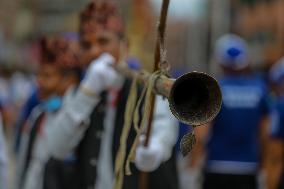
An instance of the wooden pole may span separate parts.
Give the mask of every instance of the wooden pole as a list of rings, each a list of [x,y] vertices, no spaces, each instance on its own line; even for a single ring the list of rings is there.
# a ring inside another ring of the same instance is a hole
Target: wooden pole
[[[153,72],[157,71],[159,69],[160,59],[161,51],[160,53],[161,47],[161,42],[163,42],[165,34],[165,30],[166,26],[167,15],[169,3],[170,0],[163,0],[160,17],[160,22],[159,20],[157,31],[158,29],[155,53],[155,57],[154,64]],[[150,114],[147,128],[146,135],[146,139],[144,145],[146,147],[148,146],[151,133],[153,117],[155,106],[155,95],[153,92],[150,99],[151,103]],[[146,172],[141,172],[139,183],[139,189],[147,189],[148,187],[148,177]]]

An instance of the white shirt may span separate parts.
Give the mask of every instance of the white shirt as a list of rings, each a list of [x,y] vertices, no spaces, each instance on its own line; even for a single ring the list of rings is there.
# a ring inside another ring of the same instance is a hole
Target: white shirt
[[[114,101],[116,101],[118,93],[118,91],[111,91],[110,93],[109,91],[107,98],[107,102],[106,115],[104,121],[104,132],[102,135],[101,145],[99,155],[97,171],[97,178],[95,188],[98,189],[111,189],[113,185],[113,175],[112,154],[112,142],[114,127],[115,123],[114,125],[116,114],[116,107]]]

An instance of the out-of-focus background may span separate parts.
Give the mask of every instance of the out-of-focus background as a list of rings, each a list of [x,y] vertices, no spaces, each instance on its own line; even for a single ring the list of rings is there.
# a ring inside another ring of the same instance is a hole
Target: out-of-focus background
[[[216,38],[227,32],[236,32],[246,39],[250,44],[252,56],[252,60],[254,67],[260,70],[264,70],[282,56],[284,51],[283,42],[284,22],[283,24],[284,10],[284,1],[280,0],[206,0],[174,0],[170,5],[167,32],[167,41],[168,59],[172,66],[173,70],[185,70],[183,69],[206,71],[215,74],[219,72],[211,59],[212,51],[212,47]],[[44,34],[65,31],[77,31],[78,25],[78,13],[88,1],[64,0],[1,0],[0,5],[0,58],[1,76],[6,82],[19,81],[25,82],[16,78],[25,76],[33,70],[37,63],[37,50],[34,44],[36,38]],[[128,34],[130,41],[131,54],[139,58],[146,68],[150,69],[153,61],[153,55],[154,43],[156,36],[156,26],[161,4],[161,0],[121,0],[116,2],[120,7],[128,28]],[[27,95],[29,88],[28,84],[18,93],[16,84],[14,85],[5,86],[4,80],[0,87],[8,88],[15,87],[15,89],[1,90],[0,98],[14,98],[9,100],[15,105],[20,105],[21,101]],[[9,99],[4,99],[7,104]],[[9,96],[7,93],[13,93]],[[27,77],[28,80],[32,78]]]
[[[274,63],[277,59],[283,55],[283,46],[282,42],[284,26],[283,20],[284,10],[284,5],[282,0],[210,0],[176,0],[171,2],[169,12],[169,17],[167,31],[167,36],[168,58],[173,68],[186,67],[190,69],[204,70],[216,73],[214,65],[211,61],[212,50],[212,46],[216,38],[227,32],[235,32],[239,34],[247,40],[251,46],[254,66],[259,69],[263,69]],[[88,1],[64,0],[1,0],[0,5],[0,13],[1,67],[13,72],[17,70],[31,71],[36,63],[36,49],[33,48],[33,43],[36,38],[42,34],[66,31],[77,31],[78,17],[78,13]],[[126,22],[131,45],[131,51],[133,55],[138,56],[147,67],[150,67],[153,57],[154,42],[156,32],[155,30],[162,0],[121,0],[117,1]]]
[[[213,58],[213,49],[216,39],[228,32],[238,33],[249,43],[251,60],[253,69],[264,75],[271,66],[284,55],[284,0],[172,0],[170,4],[166,33],[167,53],[167,58],[171,66],[172,75],[177,76],[186,71],[204,71],[218,77],[220,70]],[[34,70],[37,66],[39,53],[35,42],[39,36],[59,32],[71,31],[76,32],[78,28],[78,12],[90,1],[84,0],[0,0],[0,100],[5,111],[5,132],[11,147],[15,123],[19,114],[20,109],[34,88],[35,82]],[[114,0],[119,6],[127,27],[127,34],[130,44],[130,54],[138,58],[146,69],[151,70],[154,57],[154,49],[156,37],[156,28],[162,0]]]

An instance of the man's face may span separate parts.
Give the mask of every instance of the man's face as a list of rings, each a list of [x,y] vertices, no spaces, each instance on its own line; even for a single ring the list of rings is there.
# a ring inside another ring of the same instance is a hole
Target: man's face
[[[43,63],[42,66],[41,64],[37,73],[37,81],[40,98],[45,99],[47,98],[54,93],[56,93],[59,85],[62,78],[62,76],[59,71],[57,67],[51,64]]]
[[[82,37],[81,48],[82,46],[81,59],[83,63],[83,64],[87,66],[90,62],[100,56],[101,54],[106,52],[109,53],[118,61],[120,57],[120,49],[122,42],[122,40],[113,32],[105,30],[102,30],[90,35],[90,34],[84,37]]]

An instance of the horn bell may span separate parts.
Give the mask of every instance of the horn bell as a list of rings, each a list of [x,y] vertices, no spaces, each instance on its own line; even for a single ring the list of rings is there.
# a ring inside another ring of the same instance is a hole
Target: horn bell
[[[221,108],[222,100],[222,96],[220,88],[218,82],[212,77],[204,73],[200,72],[191,72],[181,76],[177,78],[173,85],[168,99],[171,111],[179,120],[187,124],[194,126],[198,126],[209,122],[213,120],[219,112]]]

